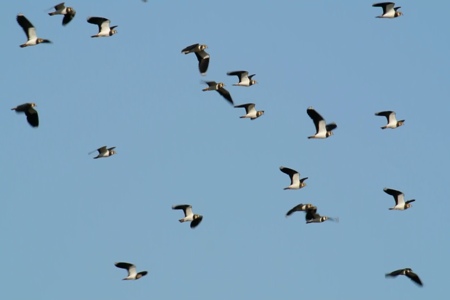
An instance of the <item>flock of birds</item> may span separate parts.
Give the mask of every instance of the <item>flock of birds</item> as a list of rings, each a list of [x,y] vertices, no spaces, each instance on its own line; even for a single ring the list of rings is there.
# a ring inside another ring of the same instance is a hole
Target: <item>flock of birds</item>
[[[225,100],[236,108],[245,108],[246,114],[239,117],[254,120],[264,115],[264,111],[256,111],[254,103],[235,105],[229,91],[225,89],[223,82],[209,81],[203,81],[208,86],[202,91],[217,91]],[[306,112],[313,122],[316,130],[315,134],[308,137],[308,139],[324,139],[329,138],[337,127],[336,123],[327,124],[324,118],[312,107],[308,107]],[[286,218],[296,212],[305,212],[306,224],[315,223],[321,223],[328,220],[338,222],[339,218],[335,217],[323,216],[317,213],[317,207],[310,203],[305,204],[301,203],[292,208],[286,214]],[[196,43],[185,48],[180,52],[187,54],[194,53],[198,61],[198,68],[201,75],[206,75],[209,66],[210,56],[206,51],[208,45]],[[27,37],[27,41],[19,47],[34,46],[43,43],[52,43],[49,39],[38,38],[34,25],[23,15],[18,14],[17,21],[24,31]],[[88,17],[87,22],[98,26],[98,33],[91,36],[92,38],[112,36],[117,33],[116,26],[110,26],[110,20],[103,17]],[[183,210],[184,218],[179,219],[179,222],[190,222],[190,227],[195,229],[201,222],[204,216],[193,213],[192,206],[188,204],[171,206],[173,210]],[[39,119],[35,103],[25,103],[13,108],[17,113],[24,113],[30,126],[39,127]],[[308,177],[301,178],[300,173],[293,169],[281,166],[279,170],[290,177],[290,185],[283,189],[287,190],[296,190],[304,188]],[[405,201],[403,192],[390,188],[384,188],[384,192],[393,197],[396,205],[389,210],[405,210],[411,207],[411,203],[414,199]],[[63,15],[62,25],[66,26],[76,16],[76,11],[71,7],[66,7],[64,2],[54,6],[55,11],[49,13],[50,16]],[[376,18],[397,18],[403,14],[398,9],[393,2],[374,3],[372,7],[381,7],[384,13]],[[380,128],[384,129],[395,129],[403,125],[406,120],[397,120],[395,111],[382,111],[374,114],[378,116],[384,116],[388,123]],[[136,265],[125,262],[116,262],[115,267],[127,270],[128,274],[123,280],[136,280],[146,275],[147,271],[136,272]],[[233,86],[249,87],[258,83],[253,78],[255,74],[249,75],[248,71],[233,71],[226,74],[230,76],[237,76],[240,81]],[[421,279],[409,268],[404,268],[386,274],[385,277],[395,277],[399,275],[405,275],[418,285],[423,286]],[[103,146],[89,153],[98,152],[98,155],[93,159],[109,157],[116,154],[115,147]]]

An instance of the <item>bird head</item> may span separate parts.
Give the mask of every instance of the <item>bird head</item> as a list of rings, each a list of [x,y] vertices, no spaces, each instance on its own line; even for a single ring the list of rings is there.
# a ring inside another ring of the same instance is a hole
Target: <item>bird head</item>
[[[326,136],[327,137],[329,137],[333,135],[333,132],[331,131],[327,131]]]
[[[202,216],[198,214],[194,214],[193,217],[194,220],[197,219],[201,218]]]
[[[208,46],[203,44],[204,45],[200,45],[199,49],[200,47],[200,50],[204,50],[208,48]]]
[[[395,17],[398,17],[403,15],[404,14],[400,11],[396,11],[395,13]]]
[[[400,120],[397,122],[397,126],[402,126],[404,124],[405,120]]]
[[[114,150],[111,150],[110,153],[110,155],[113,155],[118,153]]]
[[[264,113],[264,111],[258,111],[257,113],[257,117],[259,117],[263,115]]]
[[[118,33],[116,29],[111,29],[110,32],[110,36],[111,36]]]
[[[410,203],[406,203],[405,208],[406,209],[412,207],[412,204]]]
[[[250,82],[250,85],[253,85],[259,83],[257,81],[252,79]]]
[[[219,82],[217,86],[219,87],[217,88],[222,88],[226,85],[225,84],[221,82],[220,83]]]

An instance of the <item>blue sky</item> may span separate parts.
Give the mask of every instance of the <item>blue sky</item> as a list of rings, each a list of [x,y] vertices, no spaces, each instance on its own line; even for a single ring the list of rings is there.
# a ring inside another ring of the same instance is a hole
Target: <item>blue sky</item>
[[[0,218],[1,250],[3,258],[0,298],[9,299],[198,299],[409,299],[440,298],[447,292],[450,244],[447,239],[449,200],[447,123],[450,67],[447,13],[450,3],[435,0],[428,4],[436,10],[424,14],[423,6],[409,1],[397,2],[405,16],[392,20],[374,18],[382,12],[369,1],[226,1],[103,1],[67,1],[77,12],[75,19],[65,27],[61,26],[61,16],[46,15],[57,2],[5,1],[0,4],[2,36],[1,108],[2,178]],[[238,118],[245,110],[233,108],[215,92],[202,92],[202,80],[224,81],[236,104],[253,102],[266,113],[255,121]],[[285,218],[286,211],[300,203],[313,203],[321,214],[340,218],[340,223],[305,224],[303,212]],[[307,140],[316,130],[305,110],[311,105],[329,121],[338,123],[333,136],[325,140]],[[14,18],[21,12],[36,26],[38,36],[52,40],[53,44],[19,48],[27,39]],[[211,60],[207,76],[199,76],[195,54],[183,55],[181,49],[195,43],[207,44]],[[205,217],[195,231],[177,221],[183,213],[171,209],[172,204],[192,204],[194,211]],[[90,39],[98,29],[85,21],[88,16],[108,17],[119,33],[109,38]],[[9,109],[25,102],[36,102],[40,118],[40,128],[32,129],[23,117]],[[407,199],[417,199],[407,211],[389,211],[395,201],[382,191],[385,186],[403,191]],[[282,165],[295,169],[308,179],[304,190],[284,191],[290,179],[277,168]],[[135,282],[121,281],[126,271],[113,267],[116,261],[132,262],[150,274]],[[419,288],[407,278],[385,279],[384,273],[409,266],[421,277],[425,287]],[[380,130],[386,119],[374,116],[375,111],[394,110],[406,125],[394,130]],[[259,83],[249,88],[232,86],[237,80],[225,72],[247,69]],[[108,159],[93,160],[88,152],[104,145],[115,146],[118,154]]]

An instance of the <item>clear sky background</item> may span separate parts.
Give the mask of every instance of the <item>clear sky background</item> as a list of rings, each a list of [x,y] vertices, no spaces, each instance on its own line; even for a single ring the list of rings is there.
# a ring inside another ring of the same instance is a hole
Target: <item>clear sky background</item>
[[[67,1],[77,12],[75,19],[65,27],[61,26],[62,16],[47,16],[55,1],[1,1],[2,61],[0,115],[1,154],[0,227],[2,264],[0,298],[12,300],[35,299],[301,299],[445,299],[448,295],[449,243],[449,137],[448,132],[450,56],[449,1],[428,1],[429,11],[416,1],[397,2],[405,16],[392,20],[375,18],[382,10],[372,7],[373,1],[147,1]],[[224,81],[236,104],[251,102],[266,113],[257,120],[239,119],[245,110],[232,108],[217,92],[202,92],[202,80]],[[325,140],[307,140],[316,130],[305,110],[311,105],[329,121],[338,123],[333,136]],[[287,219],[284,214],[298,203],[313,203],[320,214],[340,218],[340,223],[305,224],[304,213],[296,213]],[[51,39],[54,43],[19,49],[27,39],[15,18],[21,12],[35,25],[39,37]],[[183,55],[181,49],[195,43],[207,44],[211,60],[206,77],[199,74],[195,54]],[[194,230],[178,222],[183,212],[171,210],[172,204],[192,204],[194,212],[204,215],[203,222]],[[91,39],[98,27],[86,22],[88,16],[108,17],[119,32],[110,38]],[[25,117],[9,109],[25,102],[36,102],[40,120],[39,129],[30,128]],[[394,199],[382,191],[385,186],[403,191],[407,199],[416,199],[411,210],[390,212]],[[127,272],[113,266],[116,261],[132,262],[150,274],[136,282],[121,281]],[[308,184],[303,190],[285,191],[290,179],[278,170],[281,165],[298,170]],[[385,279],[384,273],[409,266],[425,282],[422,289],[406,278]],[[380,130],[387,120],[373,113],[393,109],[406,125],[394,130]],[[259,83],[249,88],[232,86],[238,79],[225,74],[235,70],[248,70]],[[95,160],[87,153],[104,145],[117,147],[117,156]]]

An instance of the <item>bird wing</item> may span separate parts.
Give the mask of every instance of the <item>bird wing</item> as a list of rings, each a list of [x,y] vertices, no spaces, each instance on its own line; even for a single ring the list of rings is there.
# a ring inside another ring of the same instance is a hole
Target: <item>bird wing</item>
[[[239,80],[239,81],[243,81],[246,77],[248,80],[248,72],[246,71],[231,71],[233,72],[228,72],[227,75],[232,76],[238,76]]]
[[[135,276],[136,274],[136,266],[132,264],[124,262],[119,262],[115,263],[115,265],[117,268],[126,269],[128,272],[128,276]]]
[[[111,147],[107,149],[109,151],[115,149],[117,147]]]
[[[373,7],[382,7],[383,11],[383,15],[390,10],[394,8],[395,3],[391,2],[384,2],[382,3],[377,3],[373,4]]]
[[[290,175],[289,176],[291,180],[291,184],[294,184],[295,182],[299,182],[300,174],[295,170],[285,167],[281,166],[280,169],[280,171],[288,175]]]
[[[107,150],[107,146],[104,146],[99,148],[96,150],[100,153],[98,154],[105,153]]]
[[[68,24],[75,16],[76,13],[73,9],[72,13],[66,13],[63,18],[62,22],[62,26],[63,24],[64,26]]]
[[[214,89],[217,85],[217,82],[213,81],[202,81],[208,85],[208,87],[214,87]]]
[[[65,7],[64,2],[61,3],[56,5],[55,4],[54,8],[56,11],[63,10]]]
[[[204,75],[206,74],[209,64],[210,57],[208,53],[202,50],[202,51],[195,52],[195,54],[197,58],[199,63],[198,67],[201,74]]]
[[[251,112],[256,112],[255,108],[255,104],[253,103],[246,103],[248,104],[244,104],[236,106],[235,106],[236,108],[243,107],[245,108],[246,112],[246,114],[249,114]]]
[[[87,20],[87,22],[93,24],[98,25],[99,31],[99,33],[104,31],[109,32],[109,28],[110,20],[102,17],[89,17]]]
[[[191,51],[199,46],[199,44],[197,43],[189,46],[188,46],[181,51],[182,53],[187,54],[191,53]]]
[[[396,270],[386,274],[385,273],[385,277],[395,277],[402,274],[406,269],[398,269],[400,270]]]
[[[376,116],[382,116],[386,117],[388,123],[390,123],[390,117],[393,112],[394,111],[383,111],[375,113]],[[395,117],[395,112],[394,114],[394,119]]]
[[[32,107],[29,107],[28,110],[25,111],[25,115],[26,113],[28,123],[33,127],[38,127],[39,125],[39,119],[37,111]]]
[[[423,284],[421,280],[417,274],[411,271],[409,273],[408,271],[405,275],[413,281],[419,285],[422,286]]]
[[[203,218],[203,216],[199,216],[199,217],[195,219],[192,222],[191,220],[190,227],[191,229],[192,227],[192,229],[198,226],[201,222]]]
[[[404,194],[401,192],[400,191],[388,188],[384,188],[384,192],[394,197],[395,201],[396,201],[396,205],[400,204],[404,204]]]
[[[16,17],[18,24],[21,26],[25,33],[29,41],[30,40],[35,39],[37,38],[36,31],[33,25],[32,24],[24,15],[20,14]]]
[[[337,124],[335,123],[329,123],[331,124],[327,124],[326,127],[326,131],[331,131],[337,128]]]
[[[192,215],[193,215],[192,208],[192,206],[190,205],[185,204],[181,205],[176,205],[172,206],[172,209],[177,210],[183,210],[185,217]]]
[[[314,109],[311,107],[310,107],[307,109],[307,113],[309,116],[313,121],[316,128],[316,133],[318,133],[326,130],[325,121],[323,117]]]
[[[311,208],[306,211],[305,220],[312,220],[318,218],[320,218],[320,216],[321,215],[317,214],[317,207],[313,207]]]
[[[217,92],[223,97],[232,105],[234,105],[234,103],[230,94],[225,88],[222,87],[218,89]]]
[[[304,211],[303,207],[306,205],[303,204],[299,204],[297,205],[291,209],[286,213],[286,216],[290,216],[292,214],[297,211]]]

